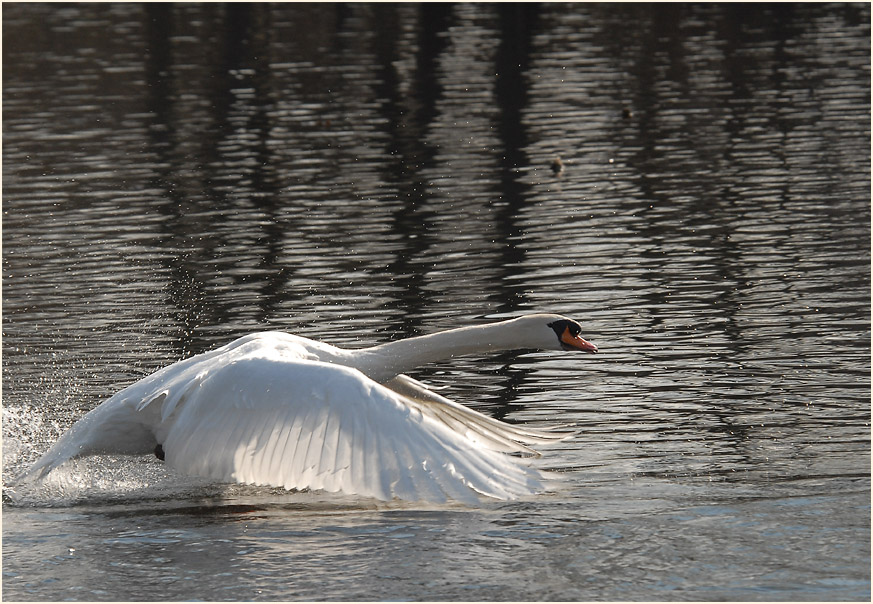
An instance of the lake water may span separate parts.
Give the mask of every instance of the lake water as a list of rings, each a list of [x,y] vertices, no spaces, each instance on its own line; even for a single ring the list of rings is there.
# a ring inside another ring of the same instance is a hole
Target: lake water
[[[870,5],[382,4],[178,5],[26,3],[3,6],[3,598],[22,600],[870,600]],[[42,486],[12,491],[6,485],[81,415],[108,396],[156,369],[254,330],[282,329],[342,346],[360,346],[537,311],[575,316],[602,353],[582,356],[523,351],[425,366],[414,375],[486,414],[533,426],[575,421],[580,432],[568,441],[541,448],[540,466],[560,474],[551,493],[516,502],[426,506],[206,483],[169,473],[155,458],[97,458],[71,465]]]

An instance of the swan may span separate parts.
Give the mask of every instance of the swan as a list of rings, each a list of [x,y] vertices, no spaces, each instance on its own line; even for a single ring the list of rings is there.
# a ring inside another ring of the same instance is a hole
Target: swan
[[[78,420],[14,483],[39,480],[69,459],[99,454],[128,455],[154,454],[178,472],[223,482],[346,493],[379,499],[438,502],[477,501],[479,495],[500,499],[512,499],[542,491],[543,476],[514,454],[537,454],[527,445],[562,440],[572,433],[532,429],[503,423],[439,395],[404,373],[423,364],[460,355],[518,349],[597,351],[597,347],[581,337],[580,323],[556,314],[534,314],[493,323],[453,329],[359,349],[347,349],[274,330],[246,335],[221,347],[172,364],[119,391]]]

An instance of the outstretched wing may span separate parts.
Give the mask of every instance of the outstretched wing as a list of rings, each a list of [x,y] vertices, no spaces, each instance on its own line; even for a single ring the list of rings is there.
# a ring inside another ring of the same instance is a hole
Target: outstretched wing
[[[167,463],[180,471],[224,481],[299,489],[338,491],[384,499],[443,501],[447,499],[474,501],[477,493],[501,499],[512,499],[542,490],[541,475],[519,459],[505,454],[505,439],[471,438],[463,428],[464,415],[440,416],[422,409],[420,404],[373,381],[355,369],[306,360],[243,358],[199,376],[196,387],[187,388],[181,401],[174,402],[173,417],[165,417],[168,432],[163,444]],[[488,420],[489,430],[500,423]]]

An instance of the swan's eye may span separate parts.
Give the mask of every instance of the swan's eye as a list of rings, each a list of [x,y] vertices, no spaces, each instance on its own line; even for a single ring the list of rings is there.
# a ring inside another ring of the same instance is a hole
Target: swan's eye
[[[556,334],[560,341],[567,330],[571,336],[578,336],[581,332],[581,326],[575,322],[570,320],[562,319],[563,320],[558,320],[548,324],[548,326],[552,328]]]

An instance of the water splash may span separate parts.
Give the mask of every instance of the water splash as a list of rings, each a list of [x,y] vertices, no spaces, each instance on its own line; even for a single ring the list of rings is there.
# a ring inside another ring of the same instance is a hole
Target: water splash
[[[178,474],[152,456],[96,456],[70,461],[57,468],[42,480],[14,483],[15,479],[19,476],[50,447],[65,430],[56,420],[31,407],[19,406],[4,406],[2,410],[3,430],[3,503],[9,505],[57,507],[86,502],[114,502],[138,499],[159,499],[203,494],[204,490],[220,488],[207,482]]]
[[[44,416],[37,410],[31,407],[23,406],[4,406],[2,408],[2,430],[3,480],[4,484],[13,477],[19,475],[45,451],[60,435],[64,429],[53,418]]]

